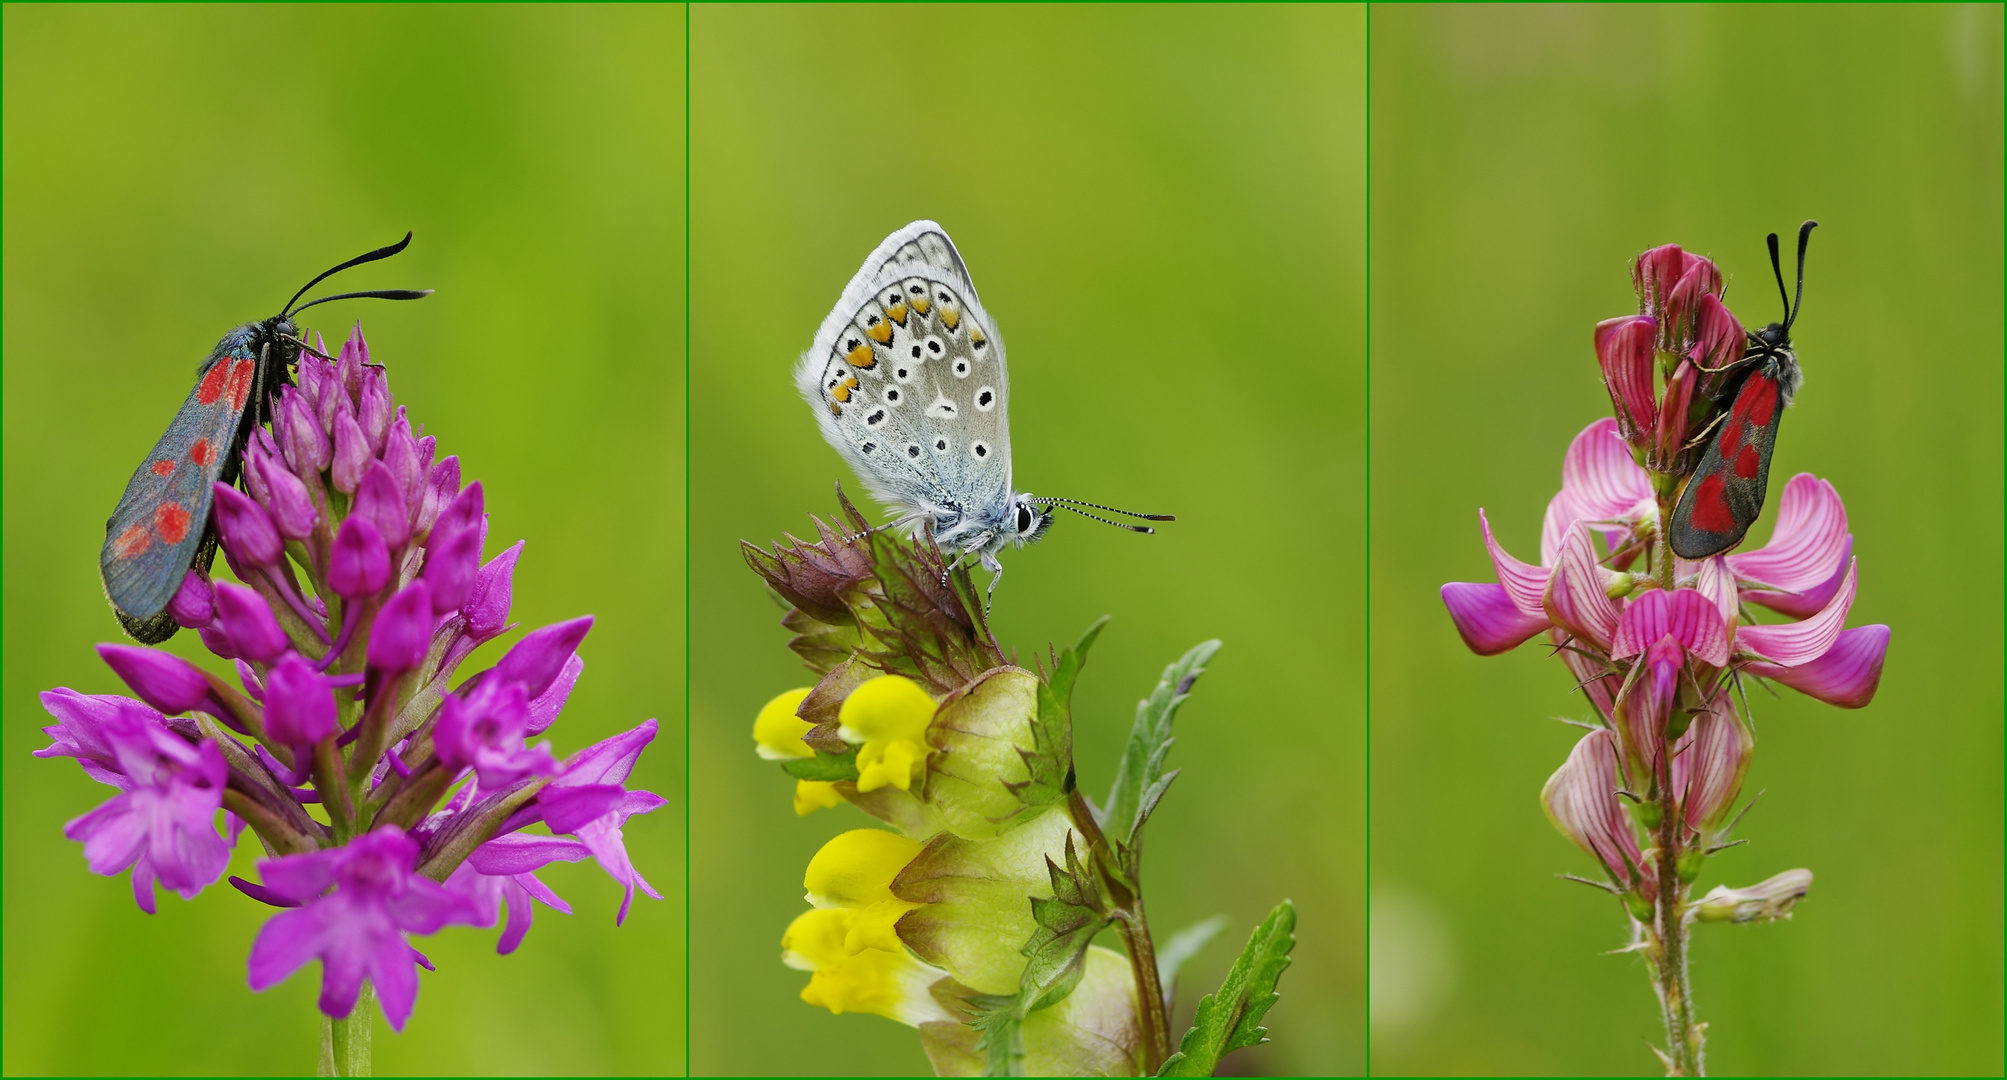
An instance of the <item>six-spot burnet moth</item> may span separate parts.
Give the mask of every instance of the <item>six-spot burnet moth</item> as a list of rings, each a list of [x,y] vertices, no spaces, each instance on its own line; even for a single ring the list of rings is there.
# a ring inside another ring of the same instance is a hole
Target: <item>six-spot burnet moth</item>
[[[333,300],[360,298],[408,300],[430,295],[430,290],[378,290],[331,295],[294,307],[307,290],[337,272],[397,254],[410,243],[410,232],[399,242],[348,260],[318,275],[297,292],[278,315],[232,329],[198,367],[196,385],[156,446],[136,471],[108,521],[100,562],[104,590],[122,626],[136,639],[148,645],[166,640],[180,628],[166,609],[190,568],[206,572],[214,557],[217,536],[209,517],[214,482],[237,483],[241,454],[256,427],[269,419],[271,400],[281,385],[292,384],[292,369],[306,345],[291,318],[300,311]]]
[[[1722,553],[1739,543],[1760,513],[1766,497],[1768,472],[1782,413],[1801,385],[1802,375],[1788,335],[1802,304],[1805,255],[1810,233],[1818,222],[1807,220],[1798,233],[1798,273],[1796,298],[1784,290],[1777,233],[1769,234],[1767,243],[1785,312],[1784,320],[1749,334],[1743,357],[1728,367],[1731,374],[1715,400],[1729,406],[1726,415],[1718,417],[1704,453],[1675,506],[1668,532],[1669,545],[1678,557],[1696,560]]]

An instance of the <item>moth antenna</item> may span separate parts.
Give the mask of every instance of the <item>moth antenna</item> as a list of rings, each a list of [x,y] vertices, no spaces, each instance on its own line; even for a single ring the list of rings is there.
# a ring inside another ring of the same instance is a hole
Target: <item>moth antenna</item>
[[[1144,526],[1119,522],[1093,514],[1062,501],[1056,500],[1046,500],[1087,518],[1128,531],[1145,534],[1154,534],[1154,529]],[[1163,518],[1151,518],[1151,520],[1167,520]]]
[[[1788,312],[1786,324],[1786,336],[1795,319],[1802,304],[1802,294],[1804,279],[1804,267],[1810,232],[1819,223],[1809,219],[1801,225],[1798,238],[1798,272],[1796,297]]]
[[[345,293],[321,297],[293,309],[287,314],[294,314],[322,303],[353,298],[377,298],[391,300],[414,300],[431,295],[433,290],[377,290]]]
[[[1778,236],[1774,232],[1767,235],[1767,245],[1773,266],[1773,271],[1785,310],[1784,325],[1787,331],[1792,317],[1792,307],[1790,297],[1782,280]]]
[[[1141,519],[1155,521],[1175,521],[1174,515],[1162,515],[1138,513],[1086,502],[1057,497],[1035,497],[1029,501],[1042,504],[1058,504],[1071,509],[1080,507],[1084,507]]]
[[[310,289],[321,281],[343,270],[362,264],[387,258],[404,250],[412,240],[413,232],[407,231],[406,237],[395,243],[369,252],[346,261],[318,275],[301,288],[281,311],[278,317],[283,318],[295,310],[292,305]]]

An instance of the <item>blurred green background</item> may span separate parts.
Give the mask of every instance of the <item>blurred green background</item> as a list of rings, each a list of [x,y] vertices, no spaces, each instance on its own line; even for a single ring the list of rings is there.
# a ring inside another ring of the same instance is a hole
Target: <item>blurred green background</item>
[[[494,956],[495,932],[455,928],[420,943],[439,970],[423,976],[416,1014],[401,1038],[377,1023],[380,1073],[680,1073],[684,1064],[682,454],[684,10],[680,7],[7,6],[4,17],[5,783],[5,1073],[307,1073],[315,1064],[318,964],[264,995],[245,988],[245,952],[268,910],[223,884],[189,904],[164,894],[155,917],[136,911],[126,882],[91,875],[61,826],[110,795],[66,761],[32,759],[46,717],[34,695],[57,684],[97,693],[120,689],[89,646],[120,637],[95,576],[104,520],[133,469],[188,392],[195,364],[233,324],[268,315],[316,271],[415,229],[408,253],[337,279],[328,290],[428,286],[439,294],[417,304],[328,304],[306,320],[334,340],[359,317],[401,403],[488,489],[492,550],[526,537],[513,613],[529,627],[588,611],[600,620],[583,648],[587,671],[552,737],[562,753],[656,716],[663,730],[631,781],[672,801],[625,830],[634,862],[669,899],[641,900],[616,932],[617,888],[592,864],[554,866],[543,876],[577,911],[569,918],[544,910],[516,955]],[[248,836],[231,872],[252,874]],[[200,655],[194,634],[181,634],[171,649]],[[512,634],[462,670],[493,662]]]
[[[852,273],[883,236],[918,216],[940,220],[956,241],[1010,349],[1016,482],[1033,490],[1179,516],[1150,538],[1067,517],[1037,548],[1006,552],[994,623],[999,640],[1026,655],[1113,613],[1074,697],[1081,785],[1105,793],[1137,700],[1189,645],[1217,635],[1226,645],[1181,716],[1172,763],[1186,768],[1150,827],[1149,910],[1159,935],[1219,912],[1233,924],[1186,972],[1179,1021],[1219,980],[1256,920],[1284,896],[1300,905],[1299,944],[1268,1022],[1275,1042],[1228,1058],[1228,1070],[1282,1074],[1359,1072],[1365,1065],[1364,698],[1364,10],[1358,7],[898,6],[876,7],[700,7],[692,22],[692,1072],[703,1074],[909,1074],[928,1070],[916,1033],[877,1016],[834,1016],[797,999],[807,976],[779,964],[780,933],[803,908],[802,870],[823,841],[871,821],[849,806],[795,818],[789,777],[753,755],[751,720],[768,697],[807,680],[737,542],[809,530],[808,514],[834,511],[833,483],[863,495],[792,386],[791,369]],[[889,44],[925,45],[900,62]]]
[[[1732,1074],[1995,1073],[2002,1065],[2002,29],[2000,6],[1376,7],[1371,14],[1372,526],[1372,865],[1375,1008],[1371,1062],[1376,1073],[1657,1074],[1645,1041],[1663,1037],[1642,962],[1619,954],[1624,922],[1615,902],[1551,875],[1594,867],[1542,818],[1537,792],[1579,734],[1549,718],[1588,714],[1561,666],[1535,645],[1489,660],[1464,650],[1436,594],[1441,582],[1492,580],[1475,515],[1484,506],[1507,548],[1531,560],[1568,440],[1609,408],[1589,343],[1596,320],[1634,312],[1626,261],[1649,246],[1672,241],[1717,259],[1731,278],[1730,305],[1752,326],[1779,317],[1762,238],[1816,217],[1797,341],[1806,378],[1777,450],[1771,498],[1799,470],[1830,478],[1846,500],[1862,582],[1850,624],[1889,623],[1895,635],[1878,699],[1865,711],[1839,711],[1793,693],[1754,694],[1759,746],[1745,792],[1768,791],[1740,832],[1755,842],[1712,859],[1698,887],[1746,884],[1795,865],[1813,868],[1817,884],[1789,924],[1699,929],[1692,976],[1714,1072]]]

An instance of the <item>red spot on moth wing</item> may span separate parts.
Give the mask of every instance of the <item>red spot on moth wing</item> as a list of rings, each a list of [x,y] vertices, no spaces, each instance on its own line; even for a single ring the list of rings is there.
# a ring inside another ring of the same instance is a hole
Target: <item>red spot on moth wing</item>
[[[121,559],[131,558],[143,552],[150,545],[151,539],[145,526],[135,524],[123,531],[113,543],[113,555]]]
[[[1726,500],[1726,482],[1718,471],[1702,477],[1695,482],[1690,520],[1694,527],[1709,533],[1724,534],[1734,531],[1736,524],[1733,513]]]
[[[1754,447],[1745,445],[1734,459],[1734,471],[1737,477],[1746,480],[1752,480],[1756,478],[1760,464],[1760,459]]]
[[[1750,423],[1759,426],[1768,426],[1775,415],[1778,402],[1778,388],[1774,379],[1758,375],[1748,380],[1738,398],[1737,411],[1745,414]]]
[[[228,389],[231,408],[235,410],[242,410],[248,397],[257,362],[249,359],[239,359],[232,362],[229,377]]]
[[[1723,424],[1718,441],[1718,450],[1723,460],[1734,456],[1740,443],[1744,424],[1739,418],[1732,417]]]
[[[203,405],[211,405],[217,402],[222,394],[226,380],[229,375],[229,365],[220,360],[210,368],[199,384],[197,392],[197,401]]]
[[[173,474],[176,463],[166,460],[152,462],[151,471],[157,476],[168,477]]]
[[[153,515],[154,530],[163,542],[169,545],[178,544],[186,537],[191,518],[187,510],[177,502],[167,501],[158,506]]]
[[[213,446],[207,438],[198,438],[191,447],[189,453],[189,459],[199,466],[206,466],[212,463],[216,458],[216,453]],[[161,472],[157,463],[155,471],[164,476],[168,473]]]

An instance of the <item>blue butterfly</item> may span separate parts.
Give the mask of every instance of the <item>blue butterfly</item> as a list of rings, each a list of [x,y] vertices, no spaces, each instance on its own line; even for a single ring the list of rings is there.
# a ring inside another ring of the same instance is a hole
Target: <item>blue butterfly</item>
[[[956,552],[955,565],[972,558],[993,573],[988,596],[1001,578],[1000,550],[1037,541],[1051,527],[1056,506],[1134,532],[1153,533],[1145,526],[1109,521],[1083,507],[1150,521],[1175,520],[1169,515],[1150,515],[1014,490],[1012,479],[1007,407],[1009,390],[1004,348],[994,322],[981,305],[965,263],[940,225],[921,219],[895,232],[880,243],[853,277],[796,369],[796,383],[813,408],[824,437],[848,461],[873,495],[899,513],[888,528],[926,530],[942,548]]]

